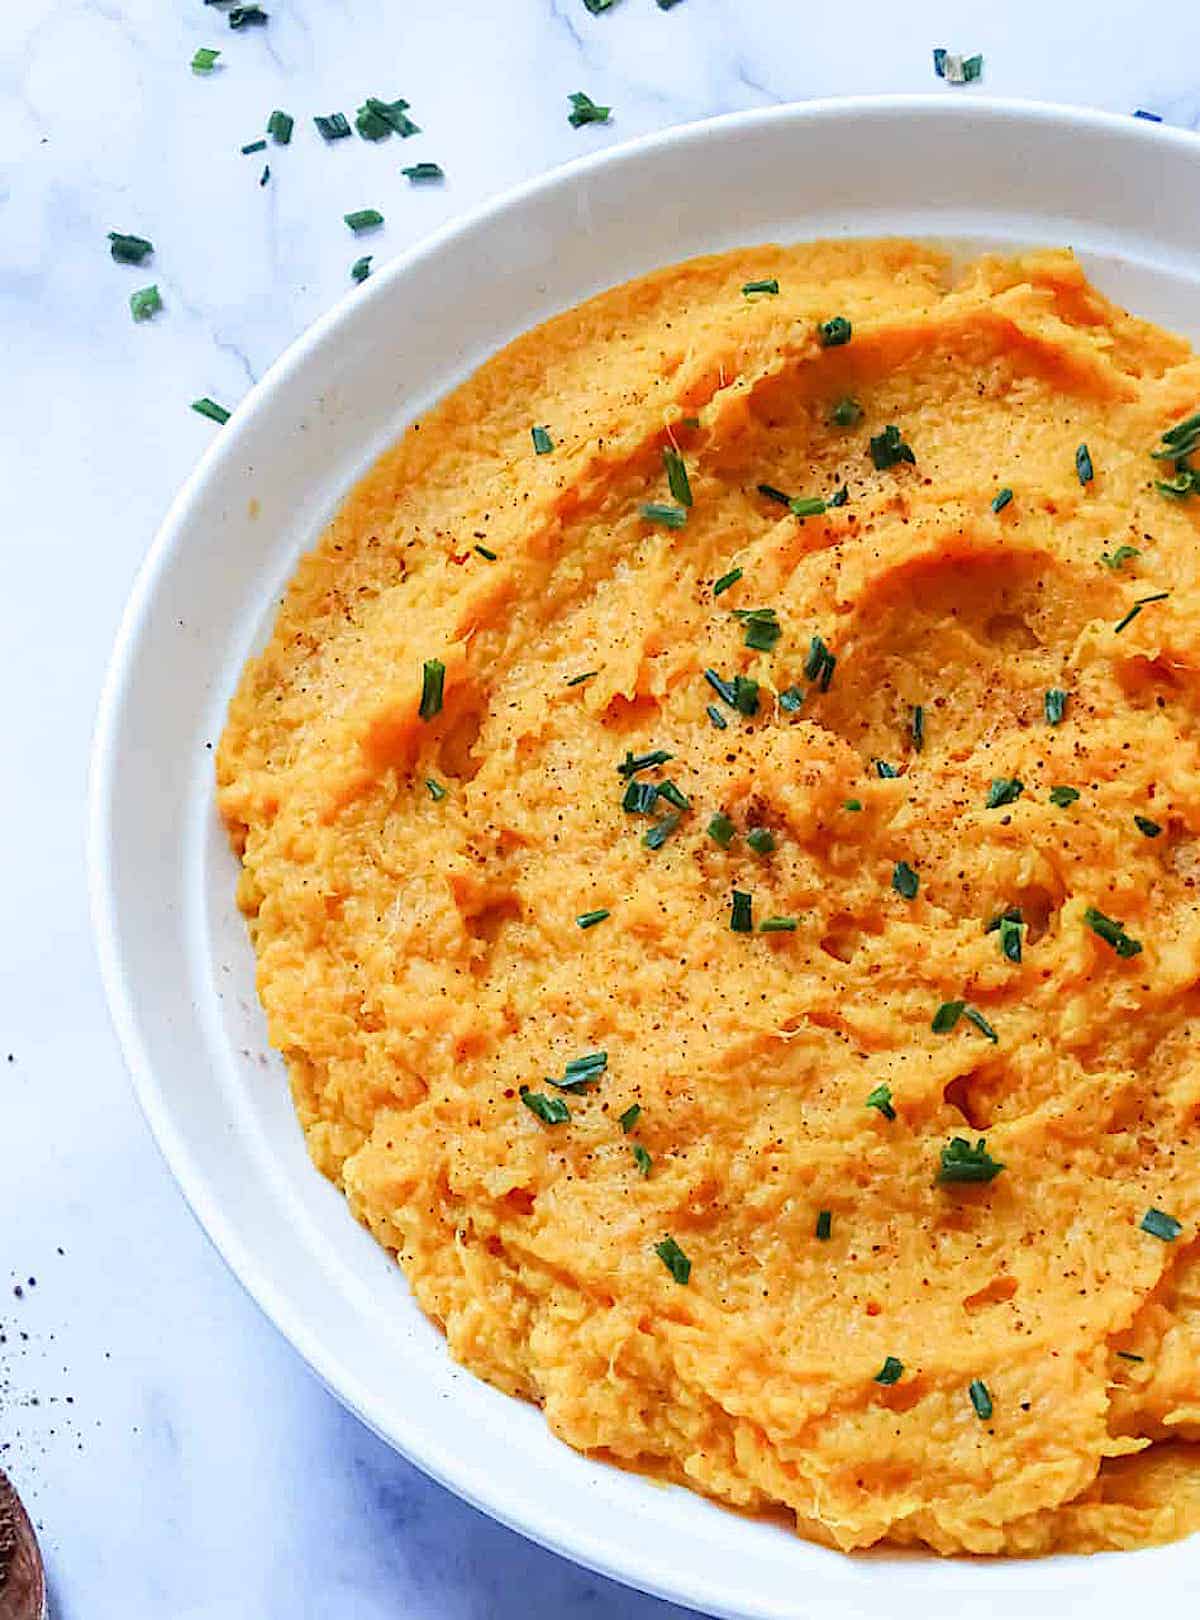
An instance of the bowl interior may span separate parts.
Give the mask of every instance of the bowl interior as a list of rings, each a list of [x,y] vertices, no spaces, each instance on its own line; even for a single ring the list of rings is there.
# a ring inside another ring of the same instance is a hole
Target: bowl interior
[[[1032,1619],[1086,1597],[1095,1616],[1118,1615],[1150,1578],[1177,1592],[1200,1585],[1200,1542],[1135,1554],[984,1564],[881,1555],[850,1560],[702,1501],[578,1457],[548,1435],[540,1415],[457,1369],[395,1268],[308,1163],[279,1058],[268,1051],[245,928],[233,904],[235,866],[213,812],[212,759],[227,700],[246,655],[266,636],[284,581],[358,476],[405,425],[510,337],[595,291],[666,262],[747,242],[893,233],[937,239],[962,250],[1069,243],[1103,290],[1136,311],[1194,337],[1200,330],[1200,152],[1192,137],[1103,116],[981,102],[920,98],[779,108],[671,132],[549,176],[443,233],[354,292],[278,363],[222,433],[170,512],[129,605],[102,703],[93,774],[91,864],[97,935],[114,1017],[147,1115],[186,1196],[238,1276],[329,1386],[375,1429],[453,1489],[527,1534],[608,1574],[713,1613],[776,1620],[799,1612],[821,1616],[993,1615],[1019,1603]]]

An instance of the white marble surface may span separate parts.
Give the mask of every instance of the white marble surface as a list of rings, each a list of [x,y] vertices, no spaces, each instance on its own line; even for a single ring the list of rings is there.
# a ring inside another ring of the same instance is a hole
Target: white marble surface
[[[679,1612],[584,1574],[481,1518],[391,1454],[327,1395],[234,1284],[193,1223],[143,1128],[107,1023],[90,946],[81,850],[86,756],[98,684],[125,593],[165,505],[215,428],[186,408],[201,393],[233,405],[288,342],[344,292],[357,254],[390,255],[497,190],[585,151],[673,123],[738,108],[819,95],[918,89],[969,97],[932,79],[931,46],[986,53],[985,91],[1130,110],[1142,105],[1185,127],[1200,123],[1200,17],[1185,0],[994,1],[862,0],[852,10],[795,0],[686,0],[665,14],[649,0],[624,0],[598,18],[570,0],[264,0],[269,27],[231,33],[221,12],[196,0],[3,0],[0,4],[0,485],[5,497],[0,633],[5,708],[0,833],[5,851],[0,957],[0,1454],[40,1525],[62,1620],[292,1620],[305,1616],[442,1620],[662,1620]],[[424,133],[405,142],[321,144],[310,116],[355,107],[366,95],[407,96]],[[277,105],[298,118],[292,146],[268,151],[270,183],[258,186],[264,157],[239,154]],[[157,252],[144,271],[113,264],[104,238],[111,228],[150,236]],[[564,98],[578,88],[616,108],[610,127],[570,130]],[[155,280],[166,308],[142,327],[129,321],[128,292]],[[374,204],[388,220],[367,242],[350,238],[342,213]],[[423,157],[444,165],[445,186],[411,187],[398,169]],[[192,75],[188,59],[204,43],[224,52],[210,78]]]

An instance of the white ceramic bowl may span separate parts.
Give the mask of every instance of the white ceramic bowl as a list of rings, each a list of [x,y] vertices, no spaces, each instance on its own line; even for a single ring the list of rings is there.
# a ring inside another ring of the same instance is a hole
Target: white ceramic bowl
[[[233,905],[235,866],[214,815],[211,744],[245,655],[264,638],[283,583],[357,478],[410,420],[514,335],[601,289],[666,262],[743,243],[898,232],[979,246],[1071,243],[1102,288],[1137,311],[1194,336],[1200,323],[1200,140],[1139,121],[1048,107],[989,102],[948,92],[931,97],[808,103],[679,128],[562,169],[489,205],[383,269],[297,342],[244,401],[180,493],[153,545],[124,617],[100,707],[92,775],[90,867],[96,934],[112,1012],[144,1111],[185,1196],[236,1275],[325,1383],[364,1420],[432,1476],[508,1525],[605,1574],[711,1613],[762,1620],[1022,1617],[1039,1620],[1086,1607],[1091,1620],[1128,1620],[1151,1588],[1177,1611],[1200,1592],[1200,1540],[1136,1554],[992,1563],[884,1556],[848,1559],[700,1500],[581,1458],[551,1438],[538,1412],[496,1392],[455,1366],[394,1267],[308,1163],[279,1060],[267,1052],[245,928]]]

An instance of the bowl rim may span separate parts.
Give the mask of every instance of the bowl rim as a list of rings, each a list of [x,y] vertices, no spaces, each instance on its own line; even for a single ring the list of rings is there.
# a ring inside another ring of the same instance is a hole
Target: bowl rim
[[[565,187],[599,170],[631,164],[648,151],[701,144],[713,135],[778,125],[816,123],[890,114],[957,121],[966,112],[979,121],[1059,126],[1076,132],[1117,133],[1125,140],[1198,152],[1196,132],[1141,118],[1062,102],[939,92],[812,98],[703,118],[657,130],[560,164],[490,196],[397,254],[361,286],[352,287],[287,345],[238,404],[229,421],[207,446],[168,507],[135,576],[121,616],[101,686],[92,735],[87,774],[85,848],[91,926],[109,1014],[137,1100],[158,1149],[198,1225],[235,1279],[331,1394],[371,1430],[430,1478],[491,1518],[543,1547],[613,1581],[710,1615],[714,1595],[678,1568],[668,1578],[661,1565],[625,1548],[613,1547],[577,1522],[569,1536],[547,1529],[524,1499],[492,1487],[468,1457],[455,1453],[419,1420],[387,1431],[370,1416],[371,1401],[357,1376],[325,1351],[316,1335],[209,1192],[205,1171],[156,1083],[155,1068],[140,1027],[136,995],[123,967],[119,899],[107,857],[114,826],[114,783],[121,716],[133,677],[134,657],[163,574],[203,492],[237,458],[241,430],[254,421],[311,357],[351,318],[351,312],[381,298],[415,266],[528,199]],[[848,1590],[846,1614],[858,1614],[854,1596]]]

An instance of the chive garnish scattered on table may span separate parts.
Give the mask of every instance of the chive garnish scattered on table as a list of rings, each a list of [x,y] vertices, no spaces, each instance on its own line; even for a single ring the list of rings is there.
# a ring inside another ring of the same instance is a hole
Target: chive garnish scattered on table
[[[523,1086],[519,1093],[521,1101],[539,1120],[548,1125],[562,1124],[570,1120],[570,1112],[566,1103],[562,1098],[552,1097],[540,1092],[534,1092]]]
[[[276,109],[269,116],[266,127],[267,133],[278,145],[289,145],[294,127],[294,120],[292,116],[282,110]]]
[[[1130,958],[1140,953],[1143,948],[1142,943],[1128,935],[1122,923],[1109,917],[1094,907],[1088,907],[1084,914],[1084,921],[1087,927],[1114,950],[1119,957]]]
[[[919,887],[919,877],[913,866],[902,860],[895,863],[892,878],[892,889],[908,901],[916,898]]]
[[[1065,690],[1055,688],[1046,690],[1044,697],[1044,712],[1047,723],[1052,726],[1058,726],[1063,720],[1068,699],[1068,694]]]
[[[269,181],[271,172],[269,164],[265,164],[261,172],[259,180],[259,186],[263,188]]]
[[[993,1415],[993,1402],[987,1386],[982,1380],[974,1379],[969,1385],[969,1397],[974,1410],[977,1416],[984,1421],[990,1420]]]
[[[387,138],[393,133],[404,138],[420,132],[420,128],[406,115],[410,103],[401,97],[390,103],[376,97],[368,97],[356,111],[355,125],[361,137],[370,141],[378,141]],[[334,118],[341,118],[342,114],[336,114]]]
[[[1080,443],[1075,452],[1075,463],[1077,474],[1080,484],[1085,486],[1094,480],[1094,471],[1092,459],[1086,443]]]
[[[538,455],[550,454],[554,448],[554,443],[546,427],[541,425],[534,425],[530,429],[533,446]]]
[[[674,1238],[669,1235],[660,1242],[654,1245],[655,1252],[678,1284],[685,1285],[689,1282],[691,1271],[691,1262]]]
[[[1049,793],[1049,799],[1051,803],[1060,808],[1068,807],[1080,799],[1080,790],[1068,785],[1057,785],[1052,787]]]
[[[732,893],[732,901],[729,927],[732,932],[749,933],[753,931],[752,916],[752,898],[749,893],[734,889]]]
[[[1174,1242],[1182,1231],[1182,1223],[1175,1218],[1159,1209],[1152,1207],[1145,1212],[1139,1224],[1141,1230],[1165,1242]]]
[[[608,918],[611,914],[608,909],[598,908],[598,909],[580,914],[575,919],[577,926],[582,930],[590,929]]]
[[[1137,617],[1145,606],[1158,601],[1168,599],[1170,591],[1162,591],[1137,600],[1126,614],[1114,627],[1114,633],[1120,633]]]
[[[897,1117],[890,1086],[885,1083],[880,1083],[873,1088],[866,1098],[866,1107],[878,1110],[887,1121],[894,1121]]]
[[[974,1146],[965,1138],[957,1136],[941,1148],[937,1180],[939,1184],[972,1183],[988,1183],[1004,1169],[1003,1163],[995,1160],[987,1151],[985,1138],[979,1137]]]
[[[243,145],[240,149],[242,155],[250,155],[265,150],[267,146],[267,141],[261,138],[252,142]]]
[[[876,470],[886,470],[900,463],[915,465],[915,455],[910,445],[904,440],[898,427],[894,424],[888,424],[880,434],[872,436],[869,440],[869,451],[872,462]]]
[[[153,244],[149,240],[136,235],[118,232],[108,232],[111,256],[116,262],[124,264],[139,264],[154,251]]]
[[[1140,814],[1135,814],[1133,819],[1136,826],[1141,833],[1148,838],[1156,838],[1162,833],[1162,825]]]
[[[643,1178],[648,1178],[651,1173],[653,1161],[650,1154],[642,1144],[634,1143],[631,1148],[632,1156],[637,1167]]]
[[[438,163],[430,161],[422,161],[410,166],[402,168],[401,173],[411,182],[418,183],[439,181],[445,178],[444,172]]]
[[[1020,778],[994,778],[989,787],[985,801],[986,808],[993,809],[1011,805],[1020,797],[1024,790],[1024,785]]]
[[[842,346],[850,342],[852,335],[852,326],[849,320],[841,316],[837,316],[825,322],[819,323],[817,329],[818,339],[823,349]]]
[[[425,784],[432,799],[436,802],[443,800],[448,796],[448,789],[434,778],[425,778]]]
[[[831,1239],[832,1219],[832,1213],[828,1210],[820,1210],[818,1214],[815,1226],[815,1237],[821,1241],[827,1241]]]
[[[878,1385],[889,1386],[896,1384],[902,1376],[904,1370],[903,1363],[893,1355],[888,1355],[878,1373],[874,1374],[874,1380]]]
[[[991,512],[998,514],[1013,500],[1013,490],[1007,486],[1000,489],[991,501]]]
[[[627,1134],[633,1129],[641,1115],[642,1110],[640,1104],[634,1103],[618,1116],[618,1123],[623,1133]]]
[[[445,664],[437,659],[430,659],[423,662],[422,681],[422,692],[418,711],[420,720],[428,722],[443,709]]]
[[[352,279],[357,283],[364,281],[369,275],[373,255],[366,255],[356,260],[351,268]],[[476,546],[476,550],[481,552],[483,548]],[[494,553],[490,555],[494,558]]]
[[[221,425],[228,421],[231,414],[229,410],[207,397],[202,397],[192,402],[191,409],[197,413]]]
[[[719,596],[743,578],[743,571],[741,567],[735,567],[715,581],[712,589],[714,598]]]
[[[728,816],[722,812],[716,812],[711,819],[707,828],[707,833],[721,848],[728,849],[736,835],[736,829],[734,824]]]
[[[133,320],[139,322],[150,318],[160,311],[163,306],[157,285],[152,284],[144,288],[134,291],[130,296],[130,309]]]
[[[647,502],[640,506],[640,515],[645,521],[671,529],[681,529],[687,521],[687,511],[684,507],[658,502]]]
[[[238,30],[251,26],[265,26],[268,21],[269,14],[256,4],[236,5],[228,12],[229,25],[231,29]]]
[[[832,424],[841,427],[850,427],[858,424],[863,418],[864,412],[858,400],[852,396],[846,396],[837,402],[832,410],[830,418]]]
[[[693,499],[684,457],[670,445],[663,448],[663,460],[667,476],[670,493],[677,504],[684,508],[691,508]]]
[[[313,119],[314,124],[324,141],[329,142],[350,137],[352,132],[348,121],[340,111],[330,115],[316,115]]]
[[[356,234],[376,228],[384,223],[384,217],[380,211],[374,208],[367,208],[350,212],[343,216],[347,226]]]
[[[984,60],[982,53],[964,57],[939,47],[933,50],[933,62],[935,74],[953,84],[962,84],[978,80],[982,75]]]
[[[607,123],[611,115],[611,107],[597,104],[585,93],[581,91],[569,94],[568,98],[572,109],[568,116],[568,121],[572,127],[577,128],[590,124]]]
[[[208,74],[212,72],[221,54],[221,50],[205,47],[199,47],[195,52],[191,60],[190,65],[193,72],[203,74]]]
[[[744,296],[751,296],[757,294],[777,295],[780,289],[778,280],[774,277],[746,282],[741,289]]]

